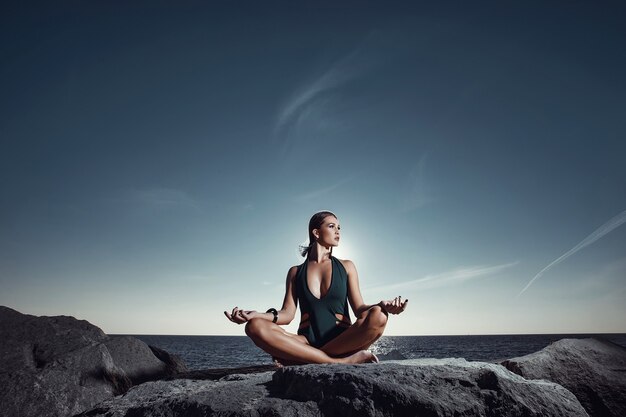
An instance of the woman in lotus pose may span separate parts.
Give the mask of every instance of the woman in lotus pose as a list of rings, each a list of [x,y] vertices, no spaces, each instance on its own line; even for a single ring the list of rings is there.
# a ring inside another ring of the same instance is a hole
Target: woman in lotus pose
[[[309,223],[309,246],[301,248],[301,254],[307,258],[301,265],[291,267],[287,273],[286,292],[281,310],[270,309],[265,313],[234,308],[231,313],[223,312],[230,321],[240,324],[246,323],[245,331],[258,347],[272,355],[277,365],[313,363],[353,363],[378,362],[378,358],[367,349],[383,334],[389,314],[398,314],[405,310],[408,300],[402,301],[401,297],[371,305],[364,304],[360,291],[358,276],[355,266],[350,260],[341,260],[332,256],[332,248],[339,245],[340,227],[337,217],[330,211],[322,211],[313,215]],[[280,325],[289,324],[294,318],[298,301],[300,302],[301,320],[297,334],[288,333]],[[357,322],[351,323],[348,308],[349,301]]]

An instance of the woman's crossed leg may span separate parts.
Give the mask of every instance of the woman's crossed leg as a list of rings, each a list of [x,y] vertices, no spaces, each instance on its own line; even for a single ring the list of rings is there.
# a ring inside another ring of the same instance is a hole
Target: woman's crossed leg
[[[311,346],[305,336],[293,334],[284,330],[281,326],[264,319],[254,318],[247,322],[245,330],[247,335],[251,338],[256,345],[274,357],[278,366],[290,364],[321,363],[353,363],[378,362],[377,357],[366,349],[381,336],[387,323],[387,313],[379,306],[374,306],[360,314],[355,323],[338,336],[320,348]]]

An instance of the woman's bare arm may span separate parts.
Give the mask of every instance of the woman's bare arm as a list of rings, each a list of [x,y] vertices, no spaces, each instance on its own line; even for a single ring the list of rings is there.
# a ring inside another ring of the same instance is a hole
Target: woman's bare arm
[[[365,304],[360,291],[358,275],[355,265],[351,260],[341,260],[344,266],[348,275],[348,297],[353,313],[357,318],[363,312],[374,306]]]
[[[278,324],[289,324],[295,316],[297,306],[297,302],[295,282],[298,266],[292,266],[288,272],[286,282],[286,291],[282,307],[278,314]]]

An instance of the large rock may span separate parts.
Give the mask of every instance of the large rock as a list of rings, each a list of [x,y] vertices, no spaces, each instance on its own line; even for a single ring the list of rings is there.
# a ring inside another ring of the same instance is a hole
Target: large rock
[[[81,413],[85,416],[256,416],[324,415],[359,416],[588,416],[573,391],[594,415],[624,415],[624,348],[609,343],[590,340],[561,341],[536,354],[507,361],[506,365],[527,378],[518,375],[497,364],[451,359],[392,360],[379,364],[343,365],[305,365],[272,370],[265,367],[251,367],[233,371],[224,369],[189,372],[177,357],[131,337],[110,337],[88,322],[68,317],[37,317],[21,314],[4,306],[0,309],[0,416],[70,416]],[[141,382],[161,378],[156,382]]]
[[[479,362],[468,362],[463,359],[424,359],[392,362],[379,364],[343,365],[334,364],[291,366],[272,372],[242,375],[229,375],[218,381],[179,380],[150,382],[134,387],[125,395],[104,402],[82,416],[130,417],[136,416],[321,416],[588,416],[573,394],[559,385],[546,381],[529,381],[498,365]]]
[[[528,379],[546,379],[557,383],[565,387],[575,395],[591,416],[626,417],[626,349],[609,341],[587,338],[589,339],[562,339],[553,343],[542,350],[525,356],[507,360],[501,363],[512,371]]]
[[[38,317],[22,314],[9,308],[0,306],[0,397],[0,415],[5,416],[66,416],[79,413],[106,399],[125,392],[133,384],[151,378],[155,379],[169,376],[178,370],[158,359],[144,342],[128,337],[108,337],[102,330],[86,321],[65,316],[49,317]]]
[[[134,337],[128,336],[113,336],[104,342],[104,344],[111,355],[114,362],[117,366],[121,368],[133,384],[138,384],[146,381],[158,379],[170,374],[169,364],[163,361],[155,355],[152,349],[142,341]]]

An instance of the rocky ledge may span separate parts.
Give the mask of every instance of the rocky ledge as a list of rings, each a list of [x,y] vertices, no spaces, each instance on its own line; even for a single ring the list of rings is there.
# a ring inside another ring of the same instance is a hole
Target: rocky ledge
[[[542,380],[530,381],[508,371],[500,365],[466,361],[462,359],[414,360],[409,364],[393,363],[346,365],[329,364],[286,367],[273,372],[243,375],[231,375],[217,381],[182,380],[150,382],[133,388],[124,396],[106,401],[82,416],[130,417],[135,416],[588,416],[573,394],[558,384]]]
[[[124,393],[132,386],[147,381],[165,378],[186,371],[186,367],[180,359],[157,348],[150,347],[138,339],[126,336],[107,336],[102,330],[86,321],[65,316],[47,317],[37,317],[20,313],[0,305],[0,415],[13,417],[46,416],[71,416],[91,408],[102,401]]]
[[[553,343],[540,351],[521,357],[503,361],[502,365],[513,372],[520,375],[529,380],[541,379],[553,381],[563,386],[573,393],[591,416],[622,417],[626,416],[626,348],[607,341],[588,338],[589,339],[563,339]]]
[[[516,416],[623,416],[626,401],[625,380],[626,349],[608,342],[592,339],[563,339],[534,354],[505,361],[500,364],[467,361],[459,358],[406,360],[389,360],[378,364],[340,365],[334,364],[291,366],[279,369],[264,366],[188,372],[177,358],[130,337],[109,337],[92,324],[69,317],[32,317],[0,306],[0,411],[6,416],[100,416],[105,417],[170,416]]]

